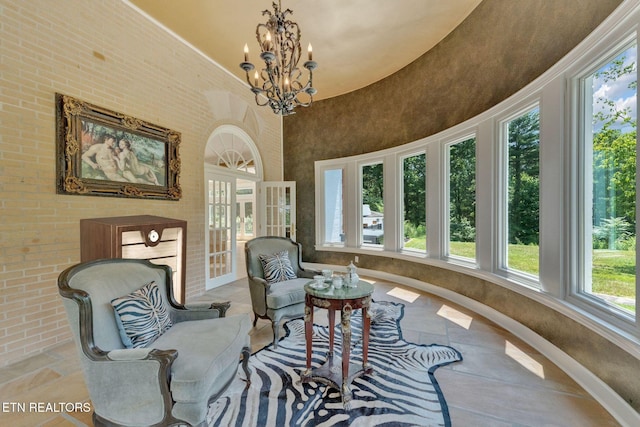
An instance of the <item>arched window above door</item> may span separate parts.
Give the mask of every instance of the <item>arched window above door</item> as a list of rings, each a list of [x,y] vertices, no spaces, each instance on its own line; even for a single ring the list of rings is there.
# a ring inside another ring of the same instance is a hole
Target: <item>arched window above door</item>
[[[235,126],[229,125],[224,125],[217,128],[210,136],[205,149],[204,159],[206,164],[215,166],[225,168],[231,171],[239,172],[262,177],[262,166],[259,154],[255,145],[249,135],[241,129]]]

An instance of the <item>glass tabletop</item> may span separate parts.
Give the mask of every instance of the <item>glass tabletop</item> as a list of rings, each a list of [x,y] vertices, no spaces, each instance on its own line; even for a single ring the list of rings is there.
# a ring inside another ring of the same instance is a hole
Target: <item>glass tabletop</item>
[[[334,288],[331,283],[326,283],[327,287],[320,289],[312,287],[316,282],[311,281],[304,286],[305,291],[310,295],[322,298],[334,299],[338,299],[342,300],[360,298],[368,296],[372,294],[374,290],[374,286],[367,282],[361,280],[356,287],[348,287],[344,285],[339,289]]]

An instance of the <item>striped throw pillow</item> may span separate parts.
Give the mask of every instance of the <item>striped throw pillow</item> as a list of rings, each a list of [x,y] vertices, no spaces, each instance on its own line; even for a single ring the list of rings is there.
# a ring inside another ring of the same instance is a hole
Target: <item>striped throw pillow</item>
[[[128,348],[135,348],[144,347],[151,343],[173,325],[160,293],[160,289],[154,281],[125,296],[117,298],[111,301],[123,344]]]
[[[291,264],[287,250],[269,255],[265,254],[260,254],[259,256],[263,269],[265,280],[270,284],[276,283],[296,278],[296,275]]]

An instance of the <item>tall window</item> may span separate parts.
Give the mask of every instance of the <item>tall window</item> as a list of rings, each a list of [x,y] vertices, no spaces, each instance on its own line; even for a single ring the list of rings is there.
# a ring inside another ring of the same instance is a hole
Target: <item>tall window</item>
[[[407,157],[402,160],[403,198],[403,248],[426,253],[426,161],[426,155],[424,153]]]
[[[376,163],[362,166],[362,180],[361,184],[362,192],[362,226],[363,224],[362,240],[363,244],[377,245],[382,246],[384,241],[384,213],[383,190],[383,163]]]
[[[344,230],[343,203],[343,189],[344,173],[343,169],[331,169],[324,171],[324,217],[324,242],[328,244],[343,244],[345,239]]]
[[[449,232],[448,255],[475,259],[476,253],[475,236],[476,238],[475,216],[476,200],[475,195],[476,179],[475,175],[476,167],[476,138],[470,138],[463,141],[448,145],[449,175],[448,183],[449,203]]]
[[[585,177],[584,190],[585,216],[583,246],[584,269],[581,292],[628,316],[636,316],[636,207],[637,193],[636,189],[637,113],[637,46],[635,42],[621,51],[611,60],[605,61],[592,73],[583,79],[584,104],[586,113],[584,121],[584,163]]]
[[[539,122],[539,109],[537,107],[505,123],[506,128],[504,134],[508,137],[507,146],[508,175],[507,180],[508,188],[507,197],[507,225],[506,268],[510,270],[538,276],[539,272],[539,142],[540,127]]]

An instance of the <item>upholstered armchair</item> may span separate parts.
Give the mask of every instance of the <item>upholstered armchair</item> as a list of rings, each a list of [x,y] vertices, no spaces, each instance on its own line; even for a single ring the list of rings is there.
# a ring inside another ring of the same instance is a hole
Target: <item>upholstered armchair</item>
[[[246,242],[245,247],[247,273],[254,316],[253,327],[259,318],[269,319],[272,323],[273,335],[273,345],[277,348],[279,333],[280,322],[285,319],[299,318],[304,316],[305,294],[304,285],[319,272],[305,269],[301,267],[302,249],[300,244],[284,237],[267,236],[255,238]]]
[[[156,265],[144,260],[122,259],[109,259],[86,262],[68,268],[59,277],[58,284],[80,358],[94,411],[93,420],[95,426],[197,426],[204,425],[209,403],[223,392],[236,376],[241,354],[247,383],[250,379],[247,364],[250,353],[249,333],[251,320],[247,314],[225,317],[229,302],[186,305],[179,305],[173,297],[172,272],[169,266]]]

